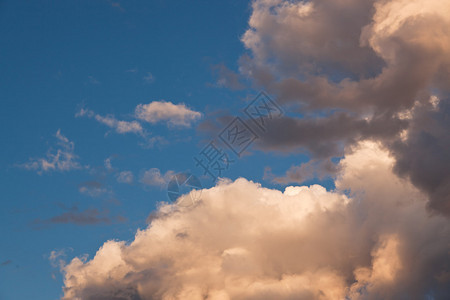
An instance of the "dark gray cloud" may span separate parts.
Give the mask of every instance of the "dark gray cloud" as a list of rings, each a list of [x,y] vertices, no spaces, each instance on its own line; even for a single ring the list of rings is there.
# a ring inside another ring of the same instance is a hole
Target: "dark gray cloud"
[[[277,176],[273,174],[271,168],[267,167],[264,174],[264,180],[269,180],[273,182],[286,185],[294,183],[301,184],[308,180],[317,178],[321,180],[328,178],[334,178],[338,173],[340,169],[338,165],[334,163],[329,159],[324,159],[322,160],[311,160],[298,166],[293,166],[288,170],[284,176]]]
[[[429,207],[436,211],[443,212],[450,216],[450,118],[448,118],[448,110],[450,99],[441,100],[440,106],[435,111],[420,107],[414,110],[414,117],[405,140],[396,140],[390,147],[397,160],[396,161],[395,169],[397,173],[410,179],[412,183],[428,193],[430,197]]]
[[[413,184],[429,194],[431,209],[450,216],[449,182],[448,173],[450,169],[449,124],[442,121],[450,94],[450,20],[450,1],[400,0],[391,1],[361,0],[334,1],[316,0],[310,1],[256,0],[252,2],[253,11],[249,21],[250,27],[241,39],[250,52],[241,58],[240,64],[243,74],[253,79],[255,86],[264,88],[274,95],[278,102],[285,105],[287,116],[270,123],[268,133],[262,136],[257,144],[261,149],[276,151],[306,151],[315,159],[335,157],[341,157],[346,149],[364,140],[376,140],[389,148],[397,160],[395,169],[399,175],[410,178]]]
[[[127,219],[120,215],[114,216],[110,216],[108,210],[100,210],[96,208],[89,208],[84,210],[80,210],[77,205],[70,208],[62,207],[62,208],[67,211],[60,214],[44,220],[40,219],[35,219],[32,224],[34,228],[39,229],[48,225],[63,224],[89,225],[106,224],[110,224],[119,222],[123,222]]]
[[[286,117],[270,120],[267,125],[267,134],[261,135],[261,139],[256,143],[261,149],[268,150],[288,152],[300,149],[307,150],[314,158],[327,158],[333,156],[342,156],[344,153],[344,148],[364,138],[368,138],[384,140],[389,140],[395,138],[403,130],[407,128],[408,121],[384,115],[367,120],[357,116],[342,112],[338,112],[326,117],[304,118]]]

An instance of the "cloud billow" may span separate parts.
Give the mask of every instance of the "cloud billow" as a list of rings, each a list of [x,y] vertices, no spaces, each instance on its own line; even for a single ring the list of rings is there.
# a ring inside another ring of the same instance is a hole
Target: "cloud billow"
[[[268,189],[242,178],[235,181],[224,181],[211,189],[203,190],[201,201],[189,208],[172,205],[161,206],[154,215],[148,228],[139,230],[131,243],[111,240],[105,243],[91,260],[76,258],[61,268],[65,274],[64,299],[294,299],[422,299],[427,296],[437,299],[447,299],[450,295],[449,282],[450,260],[448,254],[450,239],[450,223],[441,216],[429,216],[425,208],[424,195],[405,180],[399,178],[391,171],[395,160],[376,143],[362,143],[341,161],[336,191],[328,191],[319,185],[287,187],[284,192]],[[343,192],[350,191],[350,197]]]
[[[407,178],[429,195],[429,206],[436,211],[450,216],[450,175],[448,123],[438,121],[450,96],[450,0],[394,0],[386,1],[366,0],[335,1],[315,0],[311,1],[255,0],[249,22],[250,27],[241,38],[249,53],[240,59],[241,72],[276,96],[277,101],[285,105],[287,112],[300,112],[302,117],[287,116],[275,122],[268,134],[263,136],[258,144],[261,149],[286,152],[304,149],[315,159],[342,157],[345,148],[363,140],[375,140],[381,142],[390,149],[397,159],[396,172]],[[426,156],[427,165],[419,161]]]

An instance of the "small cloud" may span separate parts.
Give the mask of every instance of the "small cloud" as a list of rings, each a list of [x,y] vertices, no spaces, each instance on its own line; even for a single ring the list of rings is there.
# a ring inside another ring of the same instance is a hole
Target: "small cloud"
[[[154,186],[162,188],[163,187],[167,186],[168,183],[173,176],[174,176],[175,172],[170,170],[163,174],[161,172],[158,168],[152,168],[150,169],[145,171],[140,178],[140,182],[148,186]]]
[[[67,250],[65,249],[55,250],[51,251],[49,256],[48,258],[52,267],[54,268],[58,268],[62,269],[66,264],[65,258],[67,257],[66,251],[73,251],[72,247]]]
[[[136,121],[124,121],[118,120],[114,117],[112,116],[108,116],[104,117],[96,114],[95,118],[97,121],[107,126],[116,130],[116,132],[121,134],[128,133],[135,133],[142,134],[143,130],[143,129],[140,123]]]
[[[35,229],[41,229],[44,225],[64,224],[87,225],[109,224],[118,223],[126,222],[126,218],[120,215],[116,216],[109,216],[109,211],[105,210],[101,211],[95,208],[91,208],[84,210],[79,210],[78,206],[73,206],[75,207],[70,208],[65,212],[45,220],[37,219],[33,221],[32,225],[34,225]]]
[[[78,156],[74,154],[74,143],[68,140],[68,138],[61,134],[59,128],[56,134],[57,142],[56,147],[56,151],[52,151],[52,149],[49,149],[45,158],[30,159],[30,161],[19,166],[24,168],[28,170],[36,170],[40,175],[44,172],[53,171],[53,170],[60,171],[68,171],[83,168],[78,161]]]
[[[285,185],[294,183],[301,184],[306,181],[317,178],[317,179],[322,180],[326,178],[334,178],[339,171],[339,166],[329,159],[327,160],[311,160],[298,166],[291,166],[284,176],[277,176],[272,173],[270,167],[266,167],[264,171],[264,180],[269,180],[272,182]]]
[[[218,87],[224,88],[222,87],[228,88],[232,90],[241,90],[245,87],[244,86],[239,80],[240,78],[238,74],[229,69],[223,64],[217,64],[219,65],[214,65],[211,67],[214,74],[217,78],[216,85]]]
[[[175,126],[190,127],[192,123],[199,119],[203,115],[199,112],[194,111],[190,109],[183,103],[178,104],[174,104],[170,102],[162,101],[154,101],[148,104],[140,104],[136,107],[135,112],[135,116],[139,119],[147,122],[152,124],[160,122],[166,122],[170,126]]]
[[[119,1],[108,0],[108,2],[111,6],[112,7],[121,11],[122,12],[126,11],[125,10],[121,5]]]
[[[85,116],[89,118],[93,118],[100,123],[105,125],[115,130],[118,134],[132,133],[144,135],[144,131],[140,123],[136,121],[125,121],[116,119],[114,116],[110,115],[106,116],[102,116],[98,114],[95,114],[92,110],[82,108],[75,116],[78,117],[83,117]]]
[[[134,176],[132,172],[130,171],[123,171],[119,173],[117,177],[117,182],[121,183],[125,183],[130,184],[133,182],[134,178]]]
[[[80,111],[75,114],[75,117],[83,117],[85,116],[91,118],[95,116],[94,112],[88,109],[81,108]]]
[[[99,85],[100,83],[97,79],[92,76],[88,76],[89,83],[95,85]]]
[[[107,192],[107,190],[103,185],[102,183],[95,181],[85,181],[87,182],[80,183],[78,186],[79,192],[83,194],[88,195],[92,197],[97,197]]]
[[[12,263],[12,260],[8,260],[10,259],[7,260],[2,262],[0,265],[0,266],[4,267],[2,266],[6,266]]]
[[[138,71],[138,69],[136,68],[131,68],[133,69],[129,69],[124,72],[128,73],[137,73]]]
[[[112,159],[111,157],[107,157],[109,158],[105,159],[104,164],[106,170],[111,171],[113,169],[111,161]]]
[[[153,73],[147,72],[147,75],[143,77],[143,79],[146,84],[150,84],[153,83],[155,79],[153,75],[151,74]]]

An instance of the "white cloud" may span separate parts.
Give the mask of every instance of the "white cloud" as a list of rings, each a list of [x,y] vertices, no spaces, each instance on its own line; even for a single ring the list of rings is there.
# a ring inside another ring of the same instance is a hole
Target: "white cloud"
[[[133,174],[131,171],[121,171],[117,176],[117,181],[120,183],[128,183],[128,184],[132,183],[134,179],[134,175]]]
[[[175,173],[174,172],[170,170],[163,174],[161,172],[158,168],[152,168],[148,170],[147,170],[142,174],[140,178],[140,182],[146,185],[159,187],[163,187],[166,186]]]
[[[30,159],[30,161],[26,163],[19,165],[29,170],[36,170],[40,175],[44,172],[53,171],[68,171],[83,168],[78,161],[78,156],[74,152],[74,143],[68,140],[68,138],[61,134],[60,130],[59,128],[56,134],[57,142],[56,147],[56,151],[53,151],[53,149],[49,149],[45,158]]]
[[[187,107],[184,103],[178,104],[174,104],[170,102],[160,101],[154,101],[148,104],[139,104],[135,110],[135,114],[137,118],[152,124],[160,122],[167,122],[168,125],[175,126],[179,126],[188,127],[197,120],[201,117],[201,113],[192,110]]]
[[[118,120],[114,117],[113,116],[109,116],[103,117],[105,116],[96,115],[95,118],[97,121],[108,126],[109,127],[115,129],[117,133],[123,134],[124,133],[132,133],[141,134],[143,133],[143,129],[141,125],[141,124],[136,121],[126,121]]]
[[[92,110],[82,108],[75,116],[77,117],[81,117],[85,116],[89,118],[93,118],[99,122],[115,130],[118,134],[133,133],[143,135],[144,131],[140,123],[136,121],[125,121],[116,119],[115,117],[110,115],[106,116],[102,116],[98,114],[95,114]]]
[[[64,299],[194,299],[349,299],[353,300],[376,299],[425,298],[428,294],[438,299],[447,299],[450,294],[448,277],[450,232],[450,223],[441,216],[429,215],[425,207],[424,196],[408,182],[397,177],[392,171],[394,159],[376,143],[362,143],[341,161],[341,172],[336,183],[337,191],[328,191],[319,185],[287,187],[284,192],[265,188],[258,184],[241,178],[233,182],[223,181],[211,189],[203,190],[201,200],[191,207],[165,205],[160,207],[147,228],[137,232],[134,240],[129,244],[123,241],[110,240],[100,248],[93,259],[76,258],[64,267]],[[346,197],[343,191],[350,191],[351,197]]]

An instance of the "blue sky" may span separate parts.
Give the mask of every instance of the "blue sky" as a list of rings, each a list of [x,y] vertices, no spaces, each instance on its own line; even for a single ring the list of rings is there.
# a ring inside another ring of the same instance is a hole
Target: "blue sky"
[[[220,63],[236,70],[238,60],[245,50],[240,39],[247,27],[250,10],[247,1],[201,1],[197,2],[139,1],[128,2],[98,1],[2,1],[0,5],[0,34],[3,41],[0,57],[1,136],[4,141],[0,157],[0,174],[3,187],[0,230],[3,240],[0,250],[0,299],[57,299],[61,294],[62,278],[57,267],[51,265],[49,258],[51,251],[65,250],[68,259],[85,254],[92,256],[101,244],[108,239],[132,240],[136,229],[145,226],[147,217],[160,201],[167,201],[165,186],[146,186],[140,180],[146,170],[157,168],[164,174],[168,171],[180,172],[187,170],[200,175],[202,171],[196,168],[193,158],[210,139],[195,129],[200,120],[187,127],[169,127],[163,122],[143,125],[149,136],[165,138],[149,147],[147,139],[133,133],[121,134],[92,118],[74,116],[83,108],[102,116],[110,116],[119,120],[132,121],[136,105],[166,100],[176,104],[184,103],[189,109],[202,113],[202,121],[224,109],[237,116],[247,104],[243,99],[251,99],[259,90],[246,89],[237,91],[221,87],[212,67]],[[284,162],[278,164],[274,171],[283,171],[303,156],[271,156],[259,151],[235,162],[224,176],[231,178],[242,176],[258,181],[262,180],[265,167],[281,157]],[[25,165],[65,148],[69,143],[76,166],[67,170],[51,170],[27,169]],[[81,214],[94,215],[99,224],[87,224],[85,219],[77,221],[69,217]],[[131,183],[119,183],[116,177],[123,171],[131,172],[133,179]],[[68,221],[62,224],[50,219],[58,216]],[[212,186],[211,180],[202,177],[203,186]],[[104,164],[109,159],[111,169]]]

